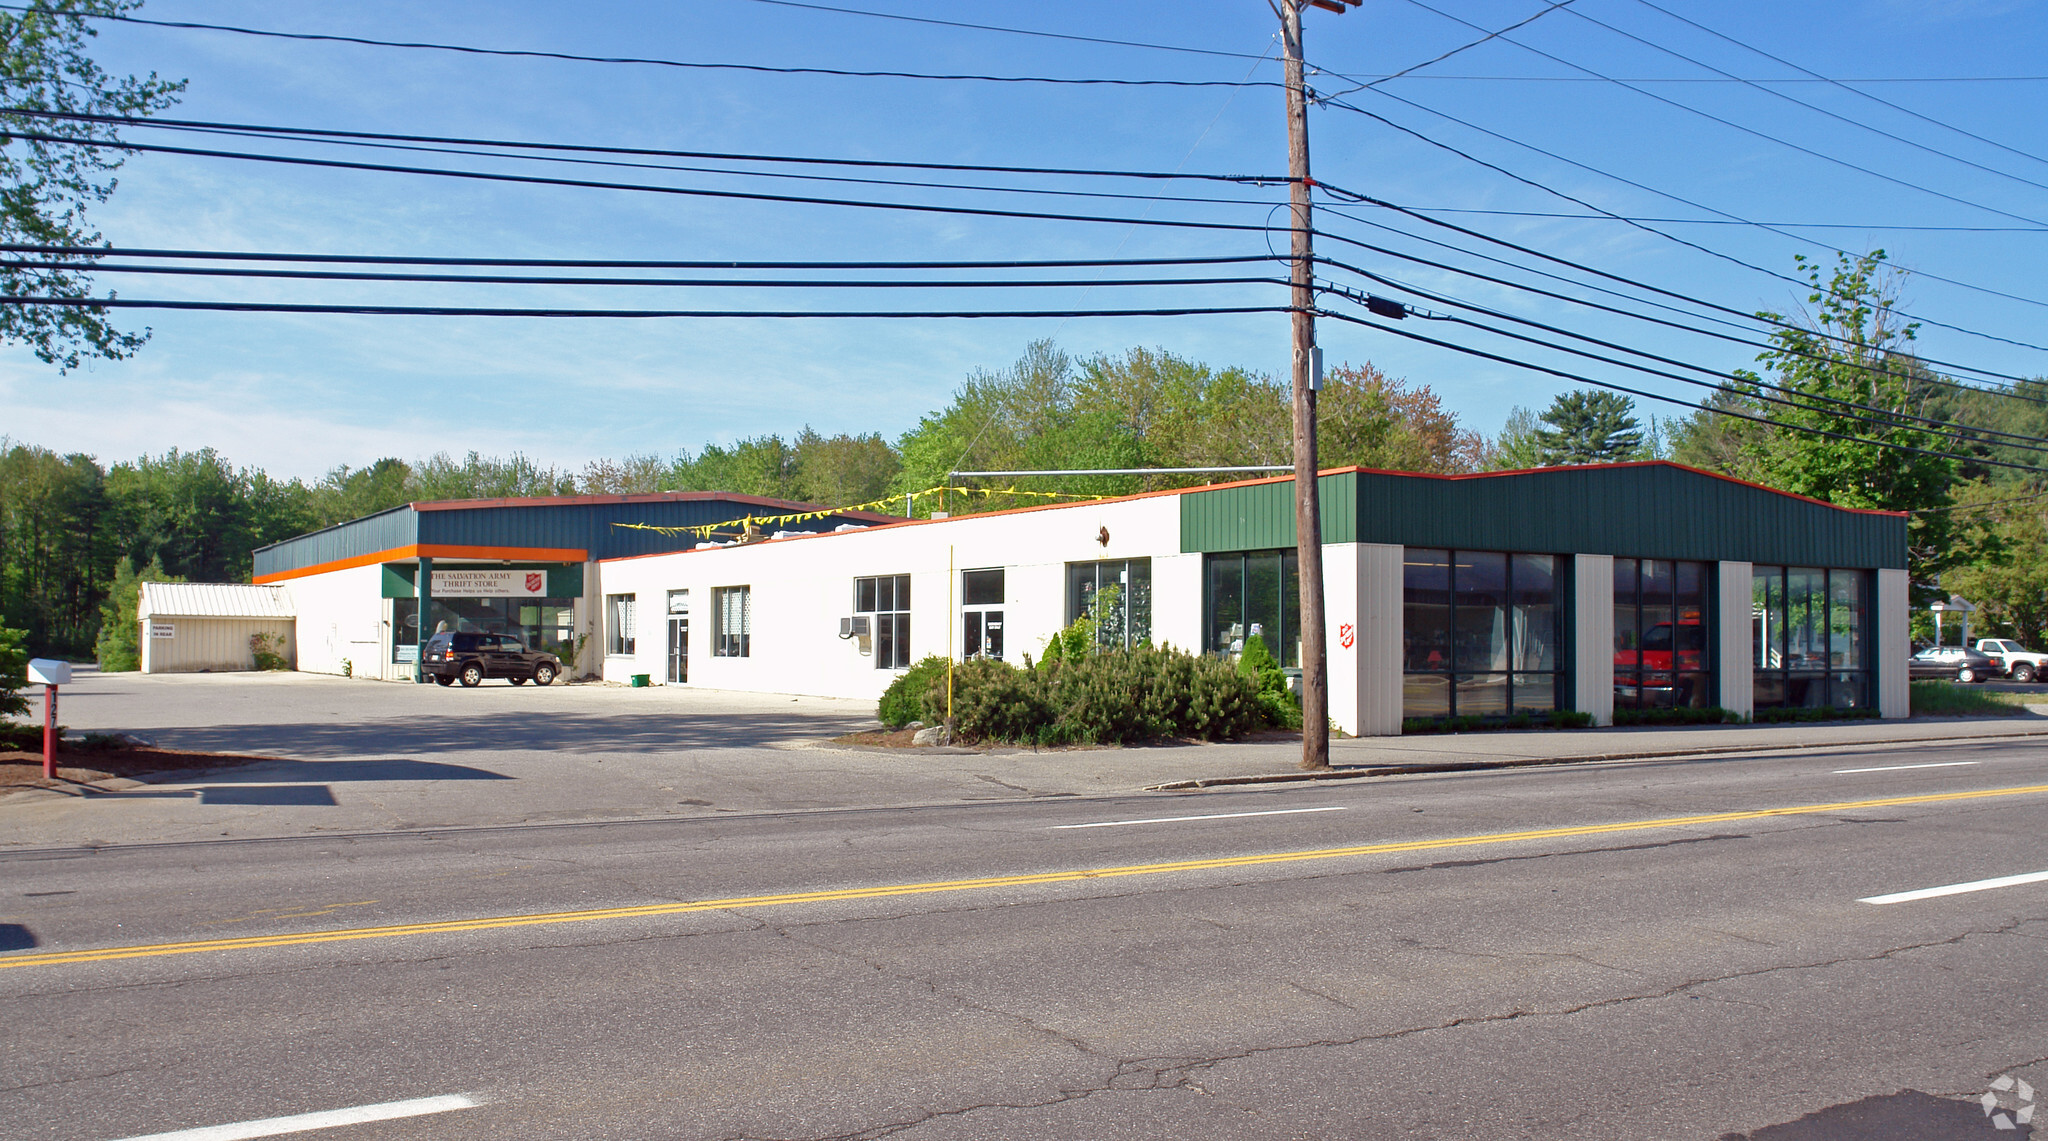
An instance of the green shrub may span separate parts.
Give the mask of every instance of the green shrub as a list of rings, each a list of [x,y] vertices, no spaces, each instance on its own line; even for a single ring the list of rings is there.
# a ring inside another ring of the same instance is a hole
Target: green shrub
[[[1420,734],[1474,732],[1508,729],[1556,729],[1593,727],[1594,715],[1580,711],[1550,711],[1543,713],[1520,713],[1498,719],[1466,714],[1458,717],[1404,718],[1402,729],[1403,735]]]
[[[1278,660],[1273,656],[1260,635],[1254,634],[1244,640],[1236,668],[1257,686],[1257,700],[1266,721],[1277,726],[1290,729],[1300,729],[1303,723],[1299,697],[1288,689],[1287,677]]]
[[[0,625],[0,716],[27,713],[28,703],[19,691],[27,684],[27,671],[26,630],[7,629]]]
[[[1212,740],[1236,737],[1264,723],[1255,685],[1228,662],[1191,655],[1166,647],[1143,646],[1051,658],[1025,670],[994,661],[969,662],[954,668],[954,729],[957,740],[1033,744],[1092,743],[1113,744],[1173,736]]]
[[[935,681],[940,685],[940,717],[943,718],[943,685],[949,662],[944,656],[932,655],[921,660],[893,681],[879,699],[877,716],[882,723],[891,728],[901,728],[913,721],[935,722],[927,710],[927,696]]]
[[[167,574],[160,561],[154,558],[138,572],[130,558],[123,556],[117,564],[114,580],[101,607],[101,629],[94,649],[101,670],[108,672],[132,672],[140,669],[140,650],[139,593],[142,582],[183,582],[184,578]]]
[[[283,647],[283,640],[281,636],[274,644],[271,636],[261,633],[251,635],[249,640],[255,668],[260,671],[282,671],[290,669],[288,660],[280,651]]]

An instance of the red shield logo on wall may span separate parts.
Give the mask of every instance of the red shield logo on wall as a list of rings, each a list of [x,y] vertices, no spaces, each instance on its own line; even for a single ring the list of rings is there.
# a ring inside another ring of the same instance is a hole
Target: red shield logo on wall
[[[525,584],[527,592],[531,594],[540,594],[543,589],[544,576],[542,572],[531,572],[525,576]]]

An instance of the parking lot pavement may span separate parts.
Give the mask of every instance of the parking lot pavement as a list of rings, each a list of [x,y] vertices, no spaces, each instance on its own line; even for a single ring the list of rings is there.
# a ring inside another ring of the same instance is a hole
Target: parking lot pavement
[[[311,674],[104,675],[88,670],[63,694],[62,719],[75,732],[128,732],[179,750],[261,755],[278,760],[103,792],[28,791],[0,797],[0,847],[145,842],[901,805],[1128,792],[1157,784],[1292,772],[1300,745],[1286,742],[1049,751],[860,750],[831,745],[831,738],[875,724],[870,701],[659,687],[486,685],[471,689],[351,680]],[[2048,718],[2022,713],[2012,718],[1469,734],[1332,741],[1331,763],[1350,772],[1381,766],[1486,764],[1905,741],[2048,732]]]

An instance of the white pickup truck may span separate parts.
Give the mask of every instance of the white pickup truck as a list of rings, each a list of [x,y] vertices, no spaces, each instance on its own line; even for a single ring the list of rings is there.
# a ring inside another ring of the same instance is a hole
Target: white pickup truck
[[[1975,644],[1978,650],[1998,662],[2006,676],[2021,683],[2030,683],[2038,677],[2048,678],[2048,655],[2026,649],[2018,641],[2007,639],[1981,639]]]

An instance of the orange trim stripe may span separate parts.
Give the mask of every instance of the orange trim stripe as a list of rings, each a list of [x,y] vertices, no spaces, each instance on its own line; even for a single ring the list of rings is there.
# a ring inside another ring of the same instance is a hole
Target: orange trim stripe
[[[298,578],[374,565],[386,562],[424,557],[547,562],[588,562],[588,551],[581,549],[490,547],[427,544],[404,546],[296,569],[253,577],[254,584],[270,584]]]

